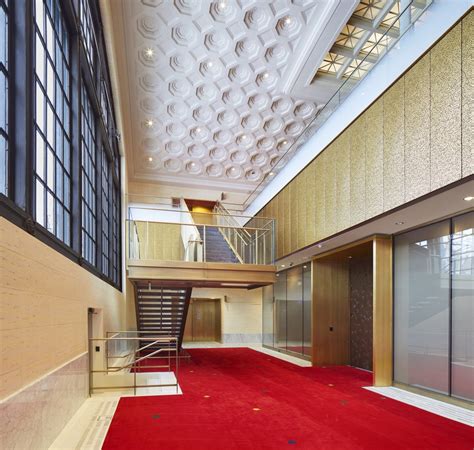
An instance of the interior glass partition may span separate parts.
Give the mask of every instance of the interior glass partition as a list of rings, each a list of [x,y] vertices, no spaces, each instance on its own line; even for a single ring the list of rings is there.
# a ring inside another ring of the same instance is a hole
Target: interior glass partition
[[[305,264],[278,273],[276,283],[263,289],[263,345],[284,352],[307,357],[311,356],[311,264]]]
[[[474,344],[473,283],[473,242],[474,212],[446,220],[396,236],[394,242],[394,377],[395,381],[445,394],[472,400],[474,396],[474,377],[473,350]]]

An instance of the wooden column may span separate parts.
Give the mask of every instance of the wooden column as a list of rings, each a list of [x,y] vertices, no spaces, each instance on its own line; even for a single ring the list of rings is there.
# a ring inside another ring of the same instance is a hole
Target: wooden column
[[[374,386],[391,386],[393,379],[393,321],[392,278],[392,239],[389,237],[375,237],[373,241],[373,360]]]

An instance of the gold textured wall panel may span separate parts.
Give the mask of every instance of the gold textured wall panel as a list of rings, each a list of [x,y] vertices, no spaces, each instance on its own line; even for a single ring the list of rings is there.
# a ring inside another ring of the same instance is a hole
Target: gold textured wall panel
[[[301,175],[295,178],[296,186],[296,191],[298,206],[298,239],[296,248],[301,248],[305,246],[306,240],[307,216],[307,203],[305,194],[306,188],[306,170],[304,170]]]
[[[297,192],[296,183],[296,179],[289,184],[289,200],[290,222],[290,252],[296,249],[298,244],[298,208]]]
[[[332,143],[329,148],[324,151],[323,156],[324,176],[323,174],[325,190],[325,232],[327,236],[337,232],[337,219],[336,210],[337,206],[336,202],[337,200],[336,191],[337,187],[336,182],[336,161],[334,157],[335,143]]]
[[[349,133],[343,133],[336,141],[335,158],[336,166],[336,228],[338,232],[350,226],[350,137]]]
[[[290,209],[290,203],[289,188],[289,184],[282,190],[283,198],[284,234],[283,254],[288,254],[291,250],[291,244]]]
[[[324,157],[325,157],[324,152],[310,164],[315,166],[314,172],[315,186],[314,192],[315,198],[315,240],[318,241],[330,234],[326,232],[325,195],[325,184]]]
[[[474,174],[474,76],[474,12],[470,12],[462,21],[462,177]]]
[[[383,209],[386,211],[402,204],[405,199],[405,153],[404,149],[405,137],[405,77],[401,77],[383,96],[383,175]]]
[[[350,138],[350,145],[351,149],[350,162],[350,221],[351,225],[361,222],[365,219],[365,139],[366,135],[365,132],[366,124],[365,115],[362,115],[352,124],[348,131]]]
[[[367,126],[366,131],[366,208],[365,217],[367,218],[375,216],[383,212],[383,117],[383,98],[378,100],[364,113]]]
[[[309,164],[305,170],[306,176],[306,191],[305,195],[307,211],[306,222],[306,238],[305,245],[315,242],[316,238],[315,228],[316,224],[316,203],[315,199],[316,197],[315,190],[316,182],[315,175],[315,171],[316,165],[314,161],[310,164]]]
[[[294,179],[271,202],[277,206],[274,210],[266,208],[277,220],[277,238],[280,257],[307,245],[324,239],[334,234],[473,173],[474,169],[474,124],[473,100],[474,86],[472,74],[474,70],[473,13],[470,13],[374,103]]]
[[[384,198],[383,202],[384,211],[391,209],[404,203],[405,196],[404,163],[404,141],[405,137],[404,122],[404,88],[405,80],[403,76],[383,95],[384,106],[383,110],[384,114],[383,123],[383,141],[384,159],[383,166],[384,170],[383,175],[383,182]]]
[[[458,180],[461,176],[461,24],[458,24],[452,31],[431,50],[431,191]]]
[[[430,192],[430,73],[430,53],[428,53],[406,74],[405,79],[405,201],[409,201]]]
[[[148,222],[136,222],[137,231],[140,245],[140,259],[150,259],[166,261],[166,260],[175,261],[179,261],[183,260],[184,252],[181,235],[181,229],[179,225]],[[166,239],[162,238],[166,235]]]

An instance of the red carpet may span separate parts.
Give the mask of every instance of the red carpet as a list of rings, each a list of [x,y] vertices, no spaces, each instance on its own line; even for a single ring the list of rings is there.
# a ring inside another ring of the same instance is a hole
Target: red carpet
[[[104,443],[103,449],[225,450],[262,449],[447,449],[472,449],[474,445],[473,428],[463,425],[381,396],[361,388],[371,384],[371,373],[347,367],[315,368],[301,368],[250,349],[196,349],[190,351],[193,360],[180,366],[179,379],[184,394],[180,396],[137,397],[121,399]]]

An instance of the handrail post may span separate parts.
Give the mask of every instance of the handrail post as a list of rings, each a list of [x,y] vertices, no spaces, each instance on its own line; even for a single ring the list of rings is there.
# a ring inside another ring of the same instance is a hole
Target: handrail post
[[[203,226],[203,231],[204,237],[203,239],[204,243],[204,247],[203,262],[207,262],[207,256],[206,239],[206,225]]]

